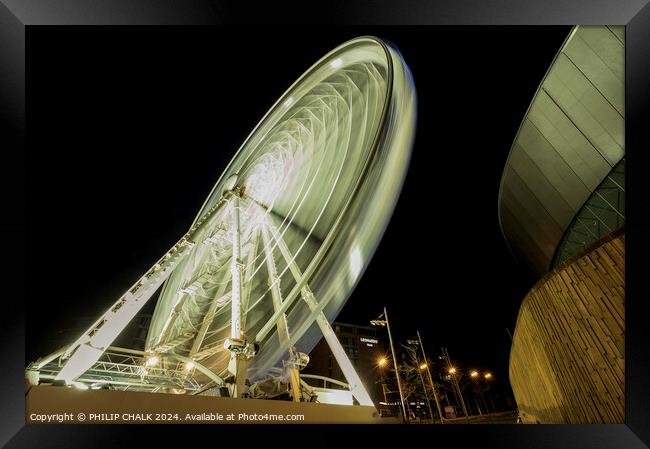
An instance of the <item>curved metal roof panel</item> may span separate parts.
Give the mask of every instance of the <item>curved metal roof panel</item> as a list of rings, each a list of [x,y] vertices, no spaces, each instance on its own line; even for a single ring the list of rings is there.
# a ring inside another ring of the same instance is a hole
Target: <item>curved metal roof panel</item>
[[[499,198],[499,219],[504,236],[515,257],[525,260],[535,273],[541,276],[548,271],[562,237],[586,201],[624,155],[624,62],[625,48],[623,27],[594,26],[576,26],[572,30],[541,83],[521,124],[511,149],[502,177]]]

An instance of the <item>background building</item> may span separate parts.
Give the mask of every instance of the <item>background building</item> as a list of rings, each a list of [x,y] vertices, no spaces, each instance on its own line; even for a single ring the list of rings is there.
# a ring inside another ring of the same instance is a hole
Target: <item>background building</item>
[[[383,400],[381,371],[378,367],[378,360],[386,355],[388,346],[384,344],[385,329],[380,328],[335,322],[332,326],[346,353],[375,404]],[[310,362],[302,373],[319,375],[345,382],[345,378],[329,347],[324,340],[321,340],[310,353]],[[311,379],[310,384],[315,383]]]
[[[623,27],[575,26],[545,76],[524,118],[514,142],[503,174],[499,198],[499,218],[504,236],[514,256],[530,267],[539,280],[523,300],[517,321],[510,357],[510,380],[522,418],[528,422],[559,423],[624,422],[624,224],[625,220],[624,69],[625,52]]]

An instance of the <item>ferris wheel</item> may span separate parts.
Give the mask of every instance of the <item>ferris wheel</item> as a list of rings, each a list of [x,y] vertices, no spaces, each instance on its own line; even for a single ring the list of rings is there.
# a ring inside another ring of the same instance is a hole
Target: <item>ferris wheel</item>
[[[324,335],[357,401],[364,406],[373,403],[330,326],[351,293],[377,247],[398,198],[407,169],[415,130],[415,88],[408,68],[395,46],[375,37],[359,37],[335,48],[306,71],[275,103],[238,150],[209,195],[188,232],[74,343],[28,367],[60,382],[84,385],[99,377],[110,383],[113,376],[96,374],[109,369],[106,360],[121,352],[111,344],[148,300],[160,290],[143,352],[132,350],[127,356],[144,361],[137,366],[140,385],[153,378],[173,380],[186,391],[198,391],[203,385],[228,386],[232,397],[240,397],[247,383],[255,380],[283,361],[311,349]]]

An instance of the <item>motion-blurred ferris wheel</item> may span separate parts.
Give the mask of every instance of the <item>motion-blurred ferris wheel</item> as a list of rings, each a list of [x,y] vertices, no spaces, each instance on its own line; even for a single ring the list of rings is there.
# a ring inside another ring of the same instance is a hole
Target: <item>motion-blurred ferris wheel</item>
[[[241,146],[208,197],[188,232],[73,344],[30,365],[27,372],[40,373],[40,378],[85,386],[98,381],[123,385],[168,385],[189,393],[203,390],[205,385],[228,386],[233,397],[240,397],[247,381],[259,378],[283,360],[312,349],[323,334],[359,403],[371,404],[370,398],[329,324],[342,308],[377,246],[396,203],[407,169],[415,127],[415,92],[410,73],[399,52],[391,45],[375,37],[363,37],[351,40],[328,53],[296,81],[274,105]],[[143,352],[112,347],[113,341],[162,285]],[[111,376],[112,364],[130,365],[136,368]],[[121,355],[130,359],[114,362]]]

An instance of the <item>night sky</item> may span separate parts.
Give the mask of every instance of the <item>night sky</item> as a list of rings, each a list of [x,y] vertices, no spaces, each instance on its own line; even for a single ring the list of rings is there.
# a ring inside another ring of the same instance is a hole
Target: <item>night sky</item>
[[[535,279],[512,258],[501,234],[497,213],[498,186],[508,151],[537,86],[571,28],[567,27],[421,27],[253,27],[221,28],[89,28],[73,31],[62,27],[29,29],[27,34],[28,226],[26,314],[27,332],[27,363],[58,348],[51,336],[74,326],[79,317],[97,318],[185,232],[228,161],[266,111],[293,81],[326,52],[350,38],[369,33],[390,40],[400,49],[413,74],[418,95],[418,127],[410,169],[392,220],[375,256],[338,319],[347,323],[367,324],[387,305],[397,340],[411,339],[418,328],[431,357],[444,345],[461,368],[489,369],[506,389],[510,343],[506,328],[513,332],[519,304]]]

